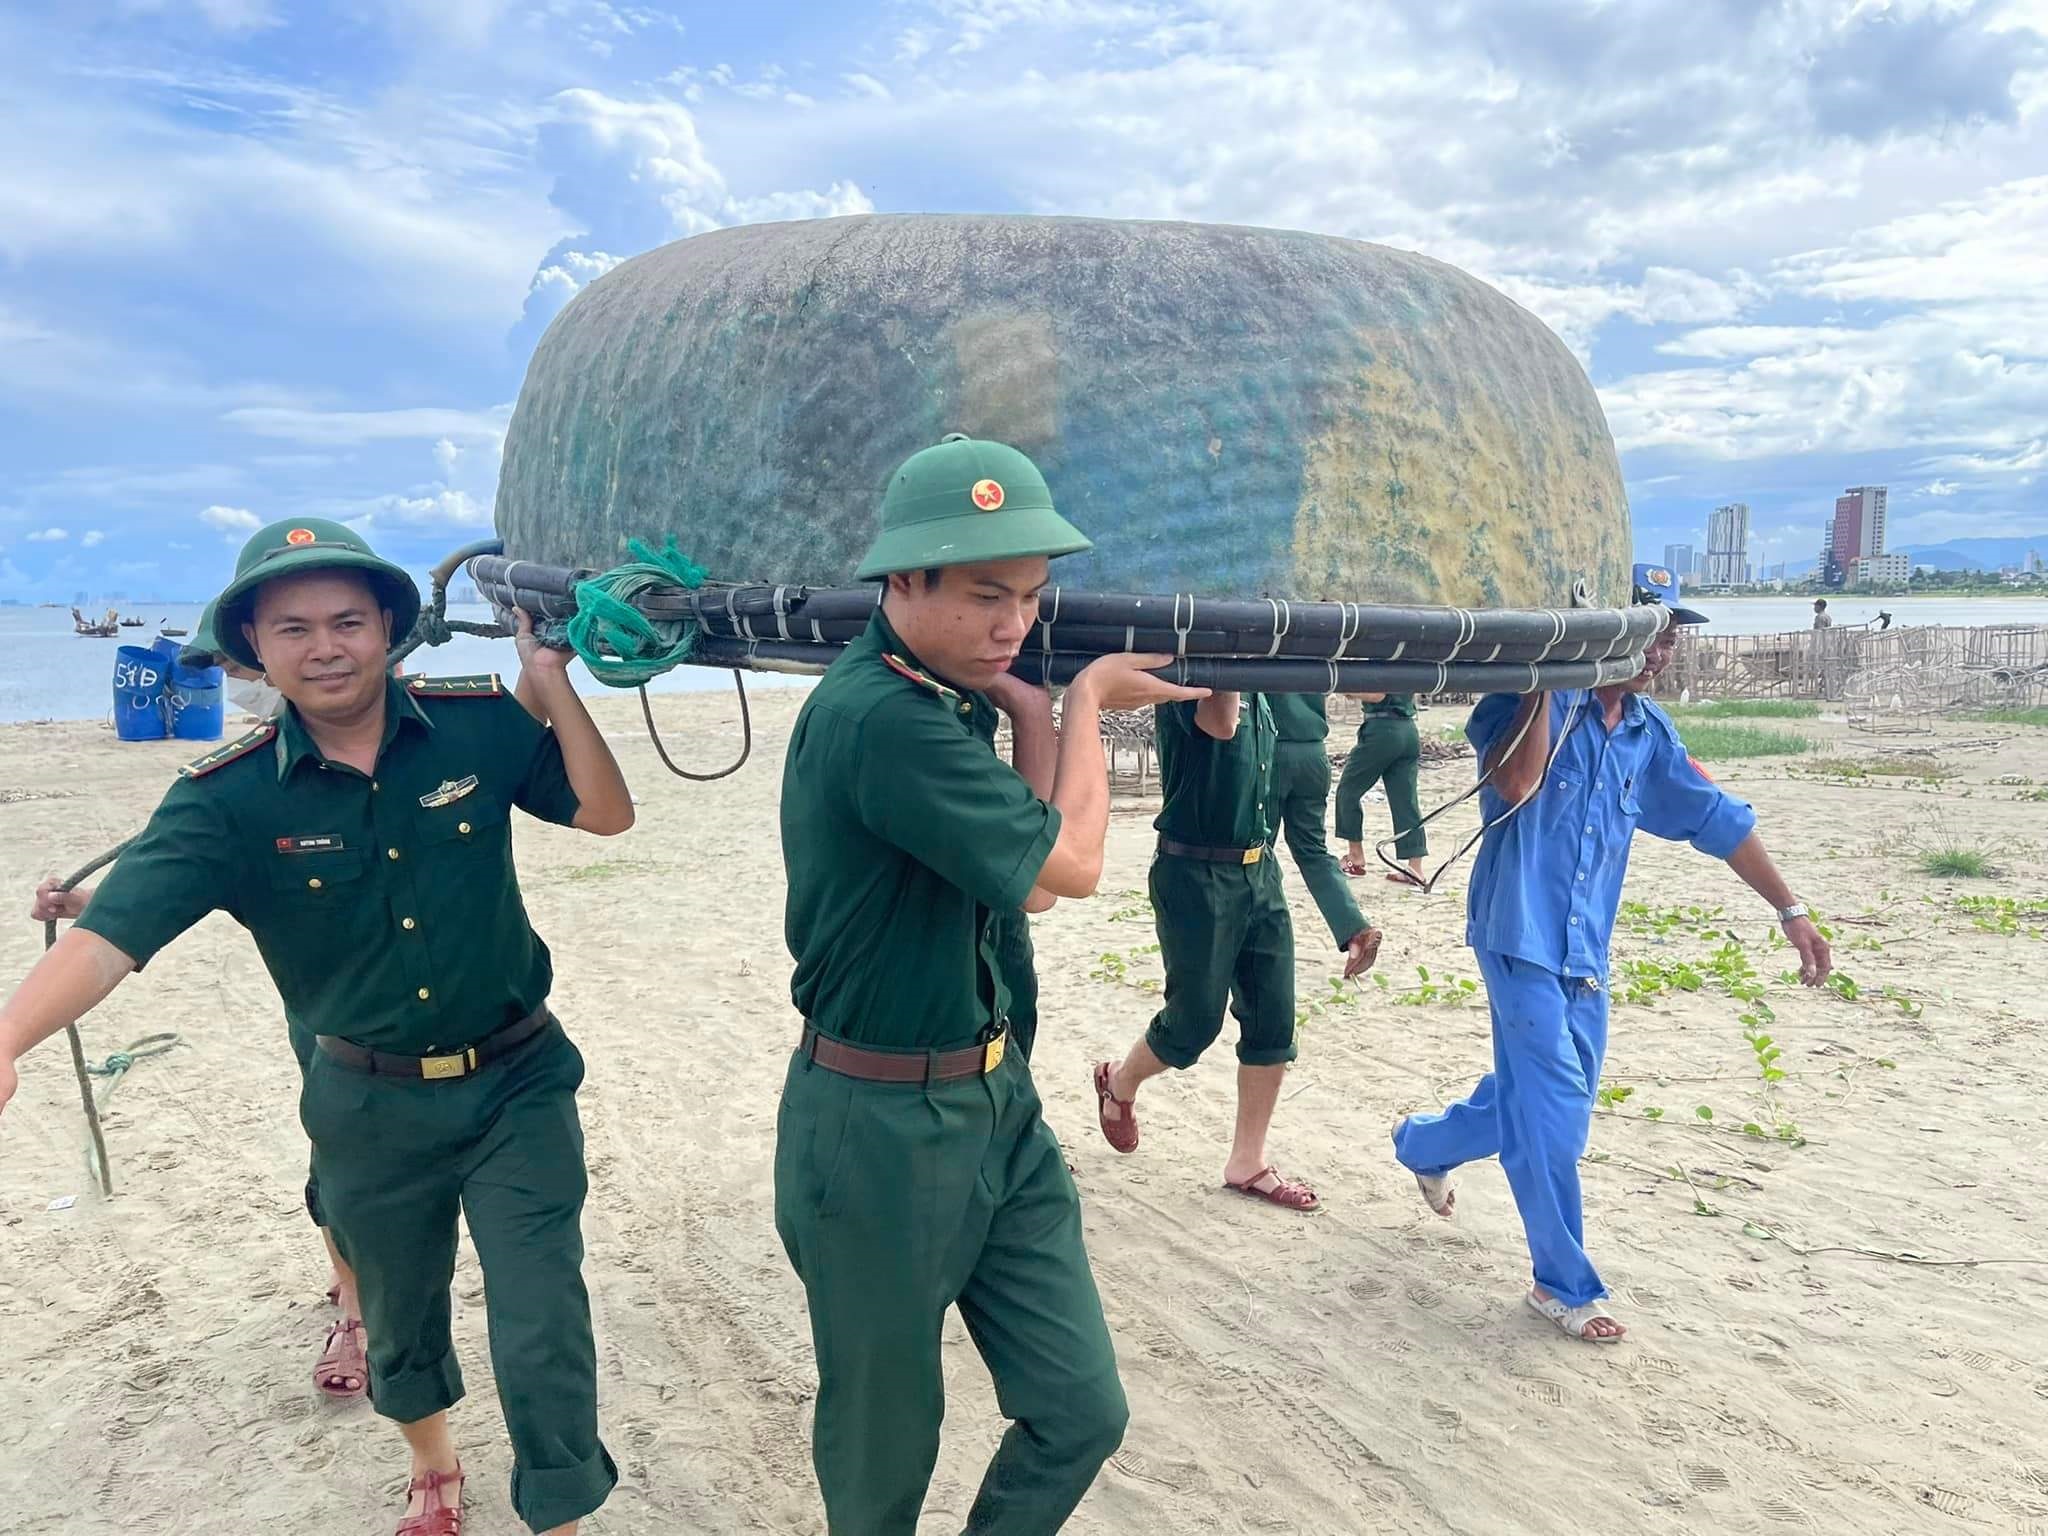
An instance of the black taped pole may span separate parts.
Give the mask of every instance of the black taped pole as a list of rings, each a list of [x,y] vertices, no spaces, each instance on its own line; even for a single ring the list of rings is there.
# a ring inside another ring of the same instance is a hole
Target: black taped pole
[[[1527,663],[1438,663],[1310,660],[1299,658],[1183,657],[1157,670],[1154,674],[1183,686],[1264,693],[1397,692],[1430,695],[1441,693],[1520,693],[1608,686],[1627,681],[1642,670],[1640,654],[1596,661]],[[758,671],[820,674],[845,650],[843,645],[796,641],[746,641],[704,635],[686,664]],[[1067,684],[1096,657],[1088,654],[1024,652],[1012,666],[1013,674],[1031,683]]]

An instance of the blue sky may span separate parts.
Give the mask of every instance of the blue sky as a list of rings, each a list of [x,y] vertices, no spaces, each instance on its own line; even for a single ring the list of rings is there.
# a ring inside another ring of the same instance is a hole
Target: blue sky
[[[1809,559],[1834,493],[1853,483],[1890,484],[1894,543],[2048,530],[2048,0],[784,0],[668,5],[574,0],[68,0],[0,8],[0,596],[205,595],[257,520],[314,514],[348,518],[416,566],[488,527],[500,439],[534,338],[578,288],[622,257],[691,233],[740,222],[867,211],[984,210],[1182,218],[1303,227],[1429,252],[1497,284],[1562,333],[1590,369],[1622,450],[1641,552],[1702,535],[1712,505],[1748,500],[1762,559]]]

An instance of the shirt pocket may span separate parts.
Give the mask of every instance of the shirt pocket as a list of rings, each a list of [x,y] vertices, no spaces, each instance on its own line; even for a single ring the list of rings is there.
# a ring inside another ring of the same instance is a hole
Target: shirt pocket
[[[338,849],[300,854],[280,854],[273,860],[270,871],[271,894],[280,904],[295,910],[318,907],[329,902],[348,903],[356,892],[367,862],[364,849]]]
[[[421,843],[437,857],[484,857],[497,855],[503,848],[506,838],[507,812],[503,805],[483,795],[473,795],[445,806],[421,811],[418,828]]]
[[[1553,766],[1548,773],[1533,809],[1540,811],[1540,823],[1545,833],[1575,845],[1586,835],[1590,808],[1587,802],[1584,776],[1578,772]]]

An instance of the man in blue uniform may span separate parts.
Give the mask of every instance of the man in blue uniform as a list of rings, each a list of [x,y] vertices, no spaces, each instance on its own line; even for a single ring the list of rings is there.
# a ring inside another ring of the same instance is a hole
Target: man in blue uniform
[[[1816,987],[1830,974],[1830,949],[1762,846],[1751,807],[1719,790],[1687,753],[1669,717],[1645,695],[1674,650],[1677,627],[1707,620],[1678,604],[1677,580],[1657,568],[1638,566],[1635,597],[1672,607],[1672,622],[1649,646],[1643,671],[1628,683],[1587,692],[1486,696],[1466,727],[1488,780],[1480,800],[1489,831],[1470,882],[1467,938],[1486,983],[1492,1018],[1494,1066],[1468,1097],[1435,1114],[1414,1114],[1394,1127],[1395,1153],[1438,1215],[1452,1215],[1451,1170],[1475,1159],[1499,1156],[1525,1227],[1535,1280],[1526,1303],[1572,1337],[1590,1342],[1615,1342],[1627,1331],[1599,1304],[1608,1291],[1585,1250],[1578,1163],[1585,1149],[1606,1040],[1608,946],[1636,827],[1724,860],[1771,907],[1800,956],[1802,981]]]

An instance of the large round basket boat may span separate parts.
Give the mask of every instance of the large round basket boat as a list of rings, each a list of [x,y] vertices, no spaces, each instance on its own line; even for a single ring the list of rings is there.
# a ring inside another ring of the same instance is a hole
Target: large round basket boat
[[[571,568],[618,562],[629,538],[675,542],[717,579],[844,586],[870,539],[882,489],[895,465],[952,430],[1013,443],[1040,463],[1062,511],[1095,540],[1095,551],[1058,562],[1061,585],[1098,591],[1486,606],[1564,607],[1577,583],[1608,604],[1627,601],[1628,518],[1615,451],[1591,383],[1568,348],[1527,311],[1464,272],[1425,257],[1343,238],[1245,227],[1048,217],[884,215],[733,228],[686,239],[625,262],[589,286],[554,320],[534,355],[507,437],[495,517],[508,557]]]

